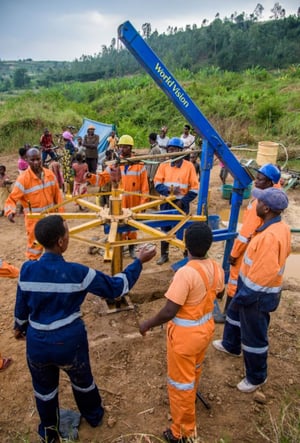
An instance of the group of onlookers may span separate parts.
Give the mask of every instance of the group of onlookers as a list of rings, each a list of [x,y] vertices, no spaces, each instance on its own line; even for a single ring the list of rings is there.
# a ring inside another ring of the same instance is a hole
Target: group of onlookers
[[[27,146],[19,151],[18,169],[20,173],[12,190],[6,198],[2,209],[10,222],[14,222],[18,201],[24,210],[27,237],[26,260],[21,269],[18,284],[15,311],[15,338],[27,340],[27,360],[31,375],[40,422],[38,430],[40,437],[45,440],[54,441],[60,438],[58,393],[59,389],[59,371],[62,367],[71,379],[74,398],[82,415],[93,428],[101,424],[104,412],[100,395],[91,372],[85,326],[81,318],[80,307],[88,292],[110,299],[122,296],[135,284],[142,270],[142,265],[155,256],[155,250],[144,247],[137,253],[135,249],[136,231],[122,233],[122,238],[128,240],[130,256],[135,260],[120,273],[112,277],[80,264],[65,262],[63,255],[67,248],[69,239],[67,223],[59,213],[64,213],[62,192],[52,170],[44,166],[49,152],[53,153],[49,130],[42,137],[45,150]],[[226,321],[222,339],[212,341],[214,348],[228,355],[244,358],[245,376],[236,386],[241,393],[253,393],[267,382],[268,332],[271,312],[277,309],[280,301],[284,266],[291,249],[291,229],[281,220],[281,214],[288,206],[288,198],[280,186],[280,172],[275,165],[267,164],[258,169],[253,192],[239,235],[235,241],[229,259],[231,265],[230,278],[227,288]],[[187,264],[179,269],[165,294],[166,302],[164,307],[152,317],[140,323],[139,329],[142,336],[154,327],[168,322],[167,333],[168,393],[173,424],[162,434],[168,443],[186,442],[195,437],[196,417],[195,405],[199,380],[206,352],[214,332],[213,308],[215,296],[224,291],[224,273],[221,266],[207,256],[213,239],[211,230],[205,222],[194,222],[186,229]],[[195,163],[184,155],[185,149],[195,147],[195,138],[191,135],[189,126],[185,125],[182,137],[167,138],[167,128],[163,127],[160,134],[151,133],[149,137],[151,160],[169,155],[169,161],[146,163],[132,161],[134,141],[130,135],[124,134],[118,139],[115,133],[111,134],[103,171],[97,171],[99,137],[90,126],[80,145],[86,152],[77,152],[72,137],[64,132],[65,149],[69,154],[69,164],[74,172],[74,193],[86,192],[86,182],[102,187],[109,183],[120,184],[123,190],[122,208],[130,208],[146,203],[149,192],[176,198],[161,205],[162,210],[174,209],[173,203],[181,213],[188,214],[191,202],[197,197],[199,184]],[[0,276],[14,278],[19,274],[18,269],[0,259]],[[169,261],[169,243],[162,240],[160,257],[156,264],[161,265]],[[11,183],[2,164],[0,168],[0,191]],[[28,217],[28,213],[56,213],[37,221]],[[0,371],[9,368],[12,359],[0,356]],[[123,159],[120,165],[107,163],[114,154]],[[162,230],[167,233],[172,227],[163,225]],[[57,159],[50,154],[50,165]]]

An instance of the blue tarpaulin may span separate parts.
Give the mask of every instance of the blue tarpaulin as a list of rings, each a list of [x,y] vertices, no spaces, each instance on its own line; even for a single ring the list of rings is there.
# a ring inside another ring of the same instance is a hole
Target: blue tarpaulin
[[[99,145],[98,146],[98,154],[104,153],[108,146],[107,138],[108,138],[112,130],[116,131],[116,128],[114,124],[109,124],[98,122],[87,118],[83,118],[83,123],[76,135],[76,137],[81,136],[82,138],[87,134],[87,130],[90,125],[93,125],[95,128],[95,134],[99,135],[100,141]]]

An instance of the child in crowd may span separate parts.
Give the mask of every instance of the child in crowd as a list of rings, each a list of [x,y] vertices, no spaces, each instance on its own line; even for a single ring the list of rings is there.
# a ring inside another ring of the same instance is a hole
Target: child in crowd
[[[72,164],[72,169],[74,172],[73,196],[82,195],[87,193],[87,184],[85,176],[88,171],[88,164],[83,161],[83,157],[81,153],[77,153],[74,161]],[[79,204],[79,209],[83,211],[83,209]]]
[[[27,151],[26,147],[21,147],[19,150],[18,168],[19,174],[23,173],[28,167],[29,166],[26,157]]]
[[[66,183],[66,192],[67,194],[71,194],[73,189],[73,177],[72,164],[74,157],[75,152],[75,148],[73,140],[73,135],[68,131],[64,131],[62,135],[65,144],[64,146],[62,163],[63,171],[64,182]]]
[[[49,169],[53,172],[56,177],[59,187],[63,192],[64,189],[64,179],[62,169],[60,163],[55,159],[51,159],[49,165]]]
[[[77,139],[76,148],[76,152],[82,155],[83,159],[84,160],[85,160],[86,150],[86,149],[83,145],[83,140],[81,136],[78,136]]]
[[[13,181],[10,181],[8,176],[6,174],[6,166],[2,165],[0,165],[0,216],[4,216],[4,208],[5,202],[10,192],[9,185],[11,185]]]
[[[112,130],[110,135],[107,139],[108,145],[109,143],[107,150],[112,150],[117,151],[118,147],[118,142],[119,140],[117,136],[115,131],[113,130]]]
[[[73,136],[70,132],[66,131],[62,134],[65,143],[65,147],[64,145],[65,150],[67,150],[70,156],[70,163],[73,160],[75,152],[75,145],[73,141]]]

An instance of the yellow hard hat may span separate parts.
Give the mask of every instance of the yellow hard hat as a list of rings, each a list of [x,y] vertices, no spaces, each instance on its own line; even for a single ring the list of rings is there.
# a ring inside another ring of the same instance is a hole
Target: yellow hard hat
[[[134,145],[134,141],[132,137],[129,135],[122,135],[119,140],[118,144],[121,145],[128,145],[132,146]]]

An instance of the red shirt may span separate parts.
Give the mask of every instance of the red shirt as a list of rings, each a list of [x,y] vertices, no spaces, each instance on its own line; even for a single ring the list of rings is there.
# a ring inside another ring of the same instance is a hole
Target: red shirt
[[[42,135],[40,140],[40,144],[43,148],[44,151],[49,151],[54,144],[53,140],[52,135],[51,133],[47,134],[44,134]]]

